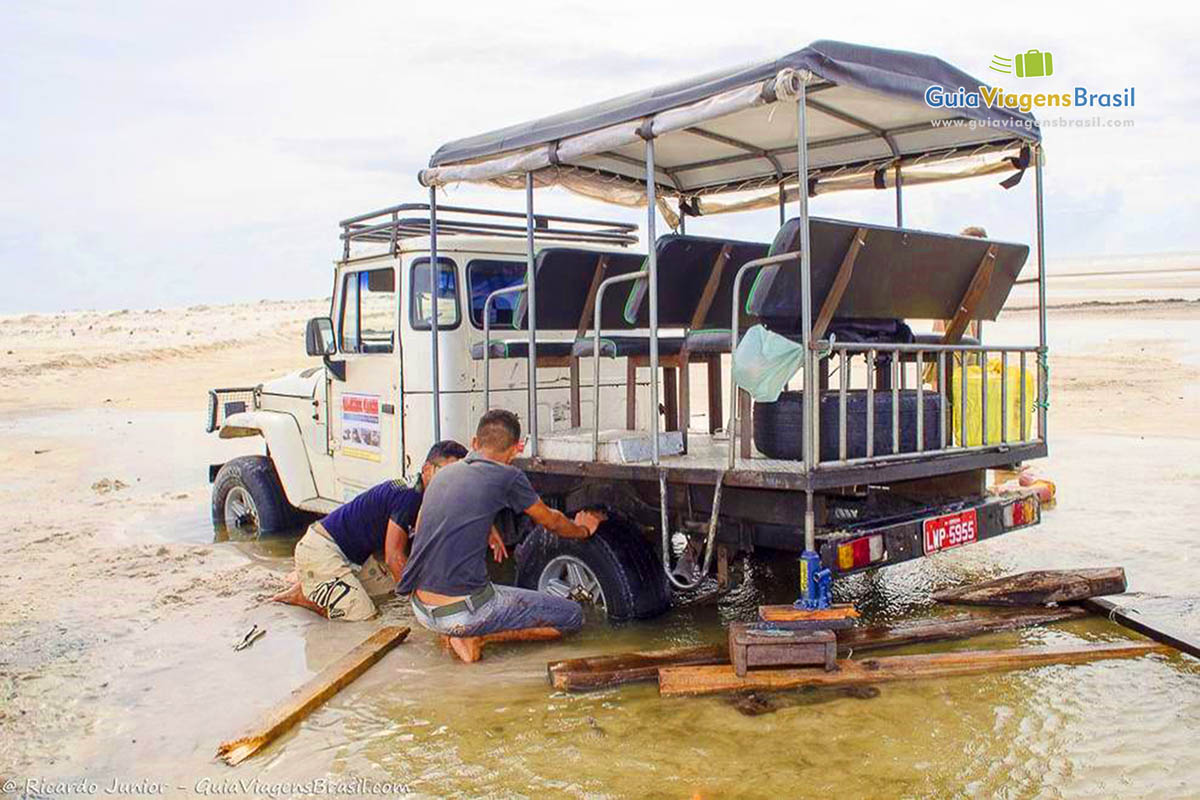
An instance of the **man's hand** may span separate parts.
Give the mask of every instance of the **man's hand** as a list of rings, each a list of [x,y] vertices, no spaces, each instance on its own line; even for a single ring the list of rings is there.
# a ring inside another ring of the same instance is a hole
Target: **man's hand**
[[[497,528],[492,527],[488,539],[488,545],[491,550],[496,563],[502,563],[508,555],[508,553],[502,537]]]
[[[574,518],[574,522],[588,531],[588,536],[594,535],[597,529],[607,518],[606,514],[601,511],[582,510],[577,512]]]

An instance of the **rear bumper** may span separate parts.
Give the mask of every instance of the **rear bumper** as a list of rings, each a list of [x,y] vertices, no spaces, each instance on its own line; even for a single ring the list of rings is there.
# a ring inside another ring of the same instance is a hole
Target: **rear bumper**
[[[823,566],[828,568],[836,575],[844,575],[876,569],[929,555],[925,549],[925,521],[945,515],[974,510],[976,522],[976,538],[963,546],[1039,524],[1041,517],[1040,505],[1035,494],[1021,494],[927,508],[905,517],[869,521],[830,533],[817,535],[818,549]],[[881,536],[883,540],[883,553],[881,558],[865,565],[848,568],[839,561],[839,546],[861,538]],[[1014,518],[1013,509],[1016,504],[1023,504],[1022,510]],[[943,547],[941,551],[958,549],[954,547]]]

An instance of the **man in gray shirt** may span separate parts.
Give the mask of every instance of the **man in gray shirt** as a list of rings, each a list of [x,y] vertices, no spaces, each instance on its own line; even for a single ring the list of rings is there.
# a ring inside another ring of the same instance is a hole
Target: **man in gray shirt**
[[[482,636],[507,631],[548,628],[566,634],[582,627],[582,610],[577,602],[521,588],[493,585],[487,577],[486,556],[489,545],[498,561],[508,554],[492,522],[502,508],[526,514],[536,523],[563,538],[590,538],[604,518],[600,513],[580,511],[573,520],[545,505],[530,484],[524,472],[510,465],[520,451],[521,428],[517,415],[505,410],[490,410],[480,419],[470,452],[465,459],[442,468],[425,491],[412,550],[396,593],[409,594],[415,615],[423,626],[449,637],[451,646],[465,662],[479,659]]]

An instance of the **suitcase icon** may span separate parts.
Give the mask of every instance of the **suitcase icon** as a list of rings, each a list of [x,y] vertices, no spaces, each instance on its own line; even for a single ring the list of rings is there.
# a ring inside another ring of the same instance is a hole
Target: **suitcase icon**
[[[1036,49],[1031,49],[1023,54],[1018,54],[1014,57],[1017,77],[1041,77],[1053,75],[1053,61],[1051,52],[1042,52]]]

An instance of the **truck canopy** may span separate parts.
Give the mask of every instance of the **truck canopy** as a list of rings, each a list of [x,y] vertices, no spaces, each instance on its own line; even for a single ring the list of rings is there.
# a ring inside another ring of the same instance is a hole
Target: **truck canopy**
[[[688,213],[713,213],[775,204],[779,193],[733,203],[698,205],[704,196],[759,189],[779,190],[786,184],[797,185],[796,116],[776,108],[779,101],[793,102],[801,80],[806,82],[809,194],[852,188],[886,188],[899,166],[905,185],[1025,169],[1029,162],[1029,145],[1041,142],[1033,115],[1002,107],[932,108],[926,101],[926,90],[936,85],[946,93],[976,93],[985,83],[937,58],[914,53],[822,40],[782,57],[696,77],[448,143],[439,147],[418,177],[426,187],[458,182],[486,182],[509,188],[523,187],[526,173],[533,172],[536,186],[559,185],[587,196],[624,205],[644,205],[646,176],[642,145],[647,136],[656,139],[656,184],[658,196],[689,204]]]

